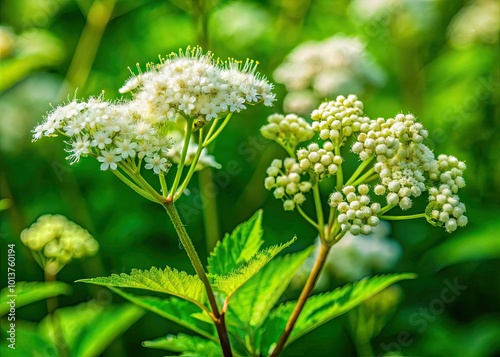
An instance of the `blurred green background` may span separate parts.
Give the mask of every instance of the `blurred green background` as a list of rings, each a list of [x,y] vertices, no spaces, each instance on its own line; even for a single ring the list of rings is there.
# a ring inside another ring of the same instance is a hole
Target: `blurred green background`
[[[128,68],[156,61],[161,56],[198,43],[221,58],[258,59],[260,72],[272,80],[272,73],[294,47],[308,40],[322,40],[337,34],[360,39],[386,76],[386,83],[357,92],[369,117],[389,117],[401,112],[415,114],[431,133],[427,144],[437,153],[452,154],[467,163],[466,188],[461,191],[461,200],[466,204],[470,224],[451,235],[422,221],[393,222],[391,236],[402,244],[402,256],[393,272],[418,272],[419,279],[402,283],[403,299],[396,313],[372,344],[377,356],[392,350],[410,356],[492,356],[500,354],[500,284],[499,273],[500,244],[499,221],[500,177],[498,4],[497,0],[465,1],[458,0],[296,1],[186,1],[136,0],[132,1],[2,0],[1,5],[0,55],[1,249],[1,282],[6,286],[6,243],[17,243],[17,280],[42,281],[43,274],[18,236],[42,214],[59,213],[89,230],[100,243],[99,256],[73,262],[59,274],[59,279],[72,284],[76,279],[165,265],[192,271],[166,214],[158,206],[139,197],[108,172],[100,172],[96,160],[86,159],[71,167],[65,160],[63,140],[43,140],[31,144],[30,131],[54,105],[75,95],[81,99],[104,91],[107,99],[119,98],[118,89],[130,74]],[[212,153],[224,167],[211,173],[216,183],[216,215],[206,216],[212,223],[210,229],[221,237],[260,208],[264,208],[264,233],[269,245],[299,236],[294,250],[313,244],[314,232],[293,212],[283,212],[282,205],[263,188],[264,173],[272,158],[286,156],[274,143],[266,142],[258,132],[269,114],[282,111],[285,87],[277,83],[275,108],[253,107],[235,116],[212,148]],[[283,356],[348,356],[356,354],[342,317],[322,327],[290,346]],[[140,347],[142,341],[183,330],[150,312],[111,345],[106,356],[161,356],[165,353]],[[198,181],[196,177],[190,185],[191,195],[180,200],[179,209],[202,256],[208,249]],[[74,283],[73,295],[58,298],[62,306],[70,306],[93,298],[120,303],[124,300],[104,289]],[[46,315],[46,305],[42,302],[18,309],[18,318],[36,322]],[[448,282],[457,282],[464,287],[452,302],[439,304]],[[331,288],[345,282],[331,280]],[[429,315],[422,315],[422,309],[431,309]]]

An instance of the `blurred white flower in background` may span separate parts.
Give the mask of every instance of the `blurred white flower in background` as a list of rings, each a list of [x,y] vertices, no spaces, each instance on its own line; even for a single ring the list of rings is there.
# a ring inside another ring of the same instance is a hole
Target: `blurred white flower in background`
[[[333,97],[341,93],[361,93],[370,86],[381,86],[385,81],[385,74],[366,51],[364,43],[359,39],[336,35],[320,42],[307,42],[300,45],[293,50],[277,68],[274,73],[274,80],[285,85],[288,93],[284,100],[286,112],[295,112],[301,114],[307,114],[321,101],[329,97]]]
[[[498,1],[494,0],[480,0],[471,2],[469,6],[462,8],[458,14],[453,19],[448,29],[450,42],[457,48],[467,47],[476,43],[491,44],[498,43],[500,27],[500,6]]]
[[[181,131],[171,131],[170,134],[173,145],[169,150],[166,155],[173,163],[178,164],[180,160],[183,147],[183,143],[184,137]],[[219,163],[218,163],[213,155],[209,155],[205,147],[201,152],[197,165],[195,169],[197,171],[209,167],[219,169],[223,166]],[[188,146],[185,163],[187,166],[191,165],[193,159],[198,149],[198,144],[194,142],[191,137],[191,140]]]
[[[328,287],[330,279],[335,278],[347,282],[352,282],[368,276],[383,272],[393,267],[399,260],[402,253],[402,249],[399,243],[395,240],[388,238],[391,229],[390,224],[385,221],[380,221],[371,234],[367,235],[359,235],[355,236],[348,233],[336,244],[332,248],[329,254],[322,274],[321,275],[316,288],[322,289]],[[319,238],[316,242],[316,251],[306,261],[293,280],[292,285],[297,286],[302,286],[311,271],[320,247]]]

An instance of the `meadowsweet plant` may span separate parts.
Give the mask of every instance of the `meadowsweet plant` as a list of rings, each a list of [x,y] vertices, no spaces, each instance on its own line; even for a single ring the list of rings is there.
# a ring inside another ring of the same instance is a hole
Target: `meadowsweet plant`
[[[366,278],[322,295],[309,297],[332,246],[348,233],[353,236],[372,233],[383,219],[406,219],[424,217],[432,224],[443,227],[450,232],[466,224],[465,208],[458,198],[458,190],[465,185],[462,177],[465,165],[453,157],[444,155],[437,157],[422,143],[428,134],[412,115],[399,115],[391,119],[370,119],[364,116],[362,103],[353,95],[322,104],[311,116],[312,122],[293,114],[273,114],[262,129],[263,136],[280,143],[289,157],[273,159],[263,185],[281,200],[286,211],[296,211],[317,229],[320,243],[313,266],[298,300],[278,304],[280,297],[316,247],[280,256],[276,256],[295,241],[296,237],[277,245],[263,248],[262,211],[257,212],[218,242],[204,266],[174,205],[183,196],[194,173],[208,166],[217,168],[221,165],[206,150],[222,131],[234,114],[257,104],[271,106],[274,100],[273,85],[256,72],[257,63],[253,61],[220,60],[196,47],[172,54],[132,76],[119,91],[132,94],[116,101],[106,101],[103,95],[83,100],[73,100],[52,110],[34,130],[34,142],[44,137],[64,136],[69,160],[72,164],[87,156],[96,159],[101,171],[111,172],[141,196],[162,206],[169,216],[197,275],[193,275],[168,266],[79,280],[83,282],[106,286],[126,299],[180,325],[193,333],[163,336],[143,343],[145,347],[162,349],[198,356],[277,356],[290,343],[326,322],[351,310],[398,281],[413,278],[414,274],[392,274]],[[429,203],[425,212],[404,216],[388,216],[392,208],[409,209],[414,199],[429,193]],[[360,166],[348,178],[343,166],[346,148],[359,156]],[[333,179],[336,188],[327,199],[322,199],[319,188],[320,182]],[[132,293],[124,287],[154,291],[155,297]],[[307,200],[313,200],[316,211],[314,219],[306,207]],[[325,205],[329,206],[328,215],[322,211]]]
[[[274,140],[284,148],[289,157],[273,160],[267,171],[264,186],[283,202],[283,208],[288,211],[297,210],[303,218],[317,229],[321,245],[307,282],[272,355],[278,355],[286,344],[327,259],[330,249],[345,236],[370,235],[382,220],[400,220],[424,218],[432,225],[442,227],[450,233],[467,224],[466,209],[458,195],[459,190],[465,186],[463,175],[467,165],[454,157],[442,154],[437,157],[424,143],[428,133],[412,114],[399,114],[392,118],[381,118],[371,119],[364,114],[363,104],[355,95],[339,96],[334,100],[323,103],[311,113],[312,122],[301,126],[299,131],[289,123],[292,116],[269,116],[267,125],[262,126],[261,132],[264,137]],[[348,175],[344,168],[348,151],[358,155],[358,168]],[[427,207],[422,212],[405,214],[420,196],[427,197]],[[321,197],[319,187],[324,180],[333,180],[334,189],[327,198]],[[305,212],[303,205],[308,200],[314,201],[315,215]],[[297,117],[296,122],[305,123],[304,119]]]

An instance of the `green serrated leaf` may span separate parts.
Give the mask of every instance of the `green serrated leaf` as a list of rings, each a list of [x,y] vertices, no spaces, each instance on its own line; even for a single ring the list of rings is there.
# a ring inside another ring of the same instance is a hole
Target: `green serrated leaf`
[[[203,303],[206,299],[206,293],[202,281],[196,276],[188,274],[184,272],[180,272],[167,266],[164,270],[153,267],[149,270],[144,270],[132,269],[130,276],[123,273],[119,275],[114,274],[109,277],[102,277],[77,280],[77,282],[81,282],[107,286],[145,289],[170,294],[192,302],[203,308]]]
[[[150,341],[144,341],[143,344],[144,347],[160,349],[175,352],[182,352],[179,356],[218,357],[222,356],[221,348],[218,343],[198,337],[181,334],[176,335],[170,335]]]
[[[262,223],[262,210],[259,210],[247,221],[237,226],[231,234],[226,234],[222,241],[219,241],[208,259],[208,273],[215,275],[222,275],[227,274],[252,258],[257,252],[263,243],[261,221]]]
[[[401,280],[412,279],[416,278],[416,275],[411,273],[383,275],[363,279],[359,281],[336,289],[330,292],[313,296],[308,299],[300,315],[289,339],[287,343],[288,344],[314,329],[340,315],[346,313],[374,295],[391,285]],[[261,330],[262,336],[262,352],[267,353],[280,336],[297,302],[292,301],[281,305],[274,310],[264,324]]]
[[[110,289],[124,298],[137,305],[159,315],[209,339],[216,341],[218,340],[215,334],[214,325],[201,321],[193,316],[200,312],[200,308],[190,302],[174,297],[170,297],[166,299],[162,299],[155,297],[143,296],[139,296],[122,291],[121,289],[110,287]]]
[[[14,291],[10,291],[9,287],[2,289],[0,293],[0,316],[6,315],[10,308],[8,301],[13,297],[9,297],[9,295],[16,295],[15,300],[15,304],[16,308],[33,303],[34,302],[63,294],[68,295],[71,293],[71,287],[65,283],[59,282],[17,282]]]
[[[110,305],[105,305],[94,301],[56,310],[56,317],[65,341],[70,349],[72,356],[99,356],[113,340],[127,329],[141,317],[143,316],[145,311],[141,308],[132,304]],[[55,344],[55,338],[53,320],[50,315],[41,321],[39,325],[40,334],[50,340]]]
[[[294,242],[296,239],[295,237],[287,243],[272,246],[258,252],[246,263],[228,274],[224,275],[218,275],[212,276],[213,280],[213,286],[218,290],[226,294],[229,298],[244,284],[252,277],[256,274],[276,256],[280,252]]]
[[[257,274],[239,289],[233,298],[230,308],[229,320],[232,312],[237,315],[238,321],[242,322],[254,328],[259,327],[267,317],[269,312],[276,303],[283,293],[296,273],[310,254],[311,254],[315,247],[311,246],[303,251],[275,258]]]

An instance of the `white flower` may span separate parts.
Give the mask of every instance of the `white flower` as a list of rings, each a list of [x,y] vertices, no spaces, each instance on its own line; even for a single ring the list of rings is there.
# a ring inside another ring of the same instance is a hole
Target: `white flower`
[[[89,136],[87,135],[82,136],[84,137],[77,137],[76,140],[70,143],[72,149],[65,151],[72,153],[67,159],[70,160],[71,164],[78,162],[81,156],[82,155],[86,155],[90,153],[90,148],[89,150],[90,145]]]
[[[98,131],[94,136],[94,138],[91,143],[91,146],[96,146],[100,149],[102,150],[107,145],[111,144],[112,140],[109,136],[109,132],[105,131]]]
[[[138,146],[136,142],[131,142],[131,140],[126,138],[122,141],[116,142],[117,149],[116,147],[115,153],[121,155],[124,160],[128,157],[132,158],[135,157],[136,153],[134,149]]]
[[[99,162],[103,162],[102,163],[99,168],[103,171],[108,170],[108,168],[112,170],[116,170],[117,168],[117,162],[121,161],[122,157],[117,155],[115,155],[115,151],[114,149],[110,152],[104,151],[100,151],[102,156],[98,156],[97,158]]]
[[[145,166],[146,169],[153,169],[154,173],[157,174],[167,171],[167,160],[166,158],[162,158],[157,154],[155,154],[151,157],[146,157],[145,160],[147,164]]]

